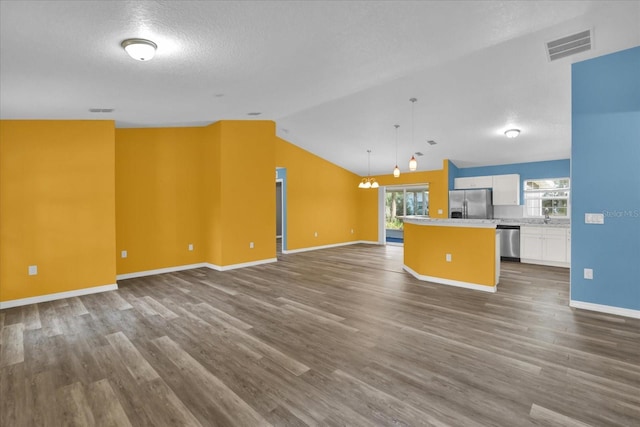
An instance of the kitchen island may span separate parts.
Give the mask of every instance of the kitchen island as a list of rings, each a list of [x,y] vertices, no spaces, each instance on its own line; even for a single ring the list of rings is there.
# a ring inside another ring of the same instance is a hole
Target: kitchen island
[[[500,274],[500,255],[499,232],[496,227],[500,220],[436,219],[417,217],[404,217],[404,269],[415,277],[420,280],[461,287],[488,292],[496,292]]]

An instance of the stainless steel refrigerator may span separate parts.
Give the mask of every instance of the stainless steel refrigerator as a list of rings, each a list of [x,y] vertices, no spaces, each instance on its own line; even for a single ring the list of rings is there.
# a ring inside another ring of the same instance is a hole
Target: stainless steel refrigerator
[[[449,218],[482,219],[493,219],[492,189],[473,189],[471,190],[453,190],[449,191]]]

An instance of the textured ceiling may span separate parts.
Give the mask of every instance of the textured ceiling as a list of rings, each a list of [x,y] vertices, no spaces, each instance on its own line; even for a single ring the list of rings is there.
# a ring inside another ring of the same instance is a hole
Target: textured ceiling
[[[117,127],[184,126],[201,125],[224,119],[252,119],[249,112],[262,112],[258,119],[275,120],[279,136],[358,174],[367,174],[367,149],[372,149],[371,173],[391,173],[395,162],[395,123],[399,124],[399,166],[406,172],[409,156],[420,150],[419,170],[440,168],[445,157],[462,167],[565,158],[570,157],[570,63],[640,45],[640,1],[558,1],[450,2],[357,1],[245,1],[239,2],[171,1],[1,1],[0,8],[0,116],[5,119],[114,119]],[[594,50],[549,63],[544,42],[586,29],[594,30]],[[133,37],[149,38],[159,45],[155,59],[145,63],[131,60],[120,46],[122,39]],[[501,132],[512,126],[522,129],[521,137],[508,141]],[[115,108],[113,113],[89,114],[89,108]],[[410,97],[416,97],[413,140]],[[425,143],[429,138],[439,143],[433,147]]]

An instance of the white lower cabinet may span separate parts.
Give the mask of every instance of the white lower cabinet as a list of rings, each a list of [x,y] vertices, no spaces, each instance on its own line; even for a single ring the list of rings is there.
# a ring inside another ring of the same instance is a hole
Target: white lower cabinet
[[[564,228],[548,227],[522,226],[520,238],[521,245],[520,262],[564,267],[570,267],[570,230]]]

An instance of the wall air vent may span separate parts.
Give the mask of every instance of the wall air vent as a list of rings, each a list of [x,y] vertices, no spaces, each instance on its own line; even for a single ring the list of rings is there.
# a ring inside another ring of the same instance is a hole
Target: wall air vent
[[[91,108],[90,107],[89,112],[94,113],[110,113],[114,111],[114,109],[112,108]]]
[[[546,43],[548,57],[550,62],[559,59],[592,49],[592,30],[586,30],[581,32],[555,40]]]

